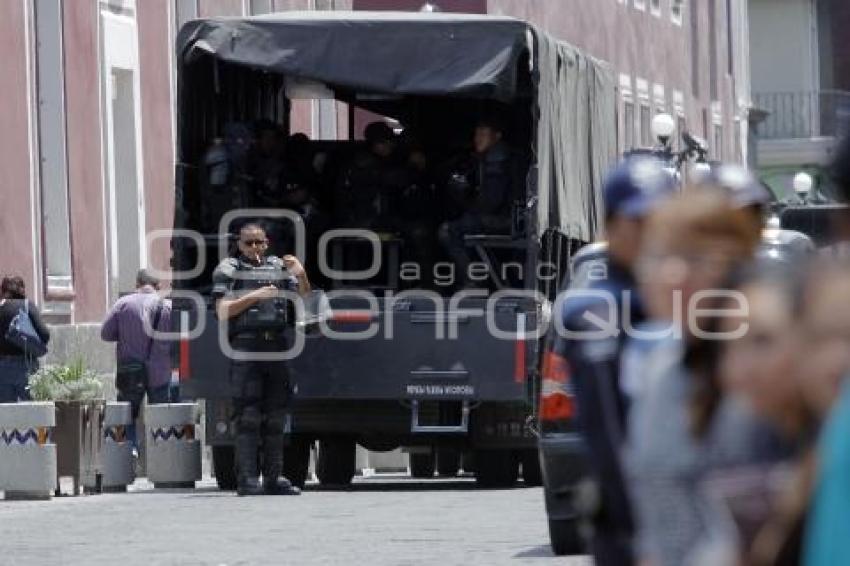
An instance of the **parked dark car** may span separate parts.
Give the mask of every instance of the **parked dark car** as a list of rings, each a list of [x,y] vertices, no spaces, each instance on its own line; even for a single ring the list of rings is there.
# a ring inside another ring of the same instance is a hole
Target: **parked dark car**
[[[585,474],[585,447],[574,421],[574,403],[565,359],[553,351],[554,325],[547,339],[541,378],[542,382],[540,398],[538,445],[551,547],[556,555],[578,554],[583,552],[583,544],[579,532],[579,515],[575,507],[576,490]],[[579,290],[587,287],[595,278],[604,277],[607,266],[607,243],[599,242],[582,247],[573,257],[568,272],[569,277],[564,279],[563,290]]]

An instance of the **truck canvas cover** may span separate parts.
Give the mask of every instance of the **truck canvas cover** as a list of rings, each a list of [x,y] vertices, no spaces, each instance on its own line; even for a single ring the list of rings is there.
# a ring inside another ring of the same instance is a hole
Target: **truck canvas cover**
[[[209,90],[210,84],[188,84],[186,69],[202,58],[210,57],[226,63],[324,84],[331,90],[400,96],[452,96],[510,101],[517,93],[517,75],[524,57],[529,57],[537,99],[536,159],[538,171],[531,197],[536,197],[537,234],[554,229],[573,239],[593,241],[602,216],[600,191],[602,176],[616,157],[616,106],[614,77],[606,65],[522,21],[504,17],[434,13],[334,12],[289,12],[246,18],[223,18],[191,21],[182,28],[177,40],[180,100],[190,100],[195,89]]]

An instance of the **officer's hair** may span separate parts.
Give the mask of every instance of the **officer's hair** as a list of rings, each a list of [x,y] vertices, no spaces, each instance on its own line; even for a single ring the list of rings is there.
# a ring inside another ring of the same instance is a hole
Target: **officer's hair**
[[[265,235],[265,228],[257,223],[249,223],[242,226],[239,231],[240,237],[243,232],[250,231],[258,231],[256,230],[262,231]]]
[[[229,256],[235,258],[239,256],[240,252],[238,246],[238,241],[244,231],[250,231],[259,230],[266,234],[265,228],[259,224],[254,222],[250,222],[240,227],[239,231],[239,235],[235,240],[231,237],[228,248]]]

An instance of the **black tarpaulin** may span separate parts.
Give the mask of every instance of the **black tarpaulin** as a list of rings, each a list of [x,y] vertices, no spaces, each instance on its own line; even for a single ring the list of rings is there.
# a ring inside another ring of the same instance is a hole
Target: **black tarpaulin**
[[[227,18],[191,21],[182,27],[177,39],[178,72],[181,107],[186,112],[199,103],[194,93],[214,87],[208,74],[193,75],[197,63],[215,61],[268,72],[272,75],[324,84],[338,96],[352,93],[397,96],[454,96],[510,102],[518,95],[519,73],[530,73],[536,99],[535,182],[535,229],[539,236],[551,228],[575,240],[592,241],[597,235],[604,214],[601,196],[602,179],[617,157],[615,77],[608,65],[520,20],[494,16],[429,13],[359,12],[322,12],[288,12],[248,18]]]
[[[509,100],[515,95],[518,61],[529,49],[529,24],[512,18],[473,15],[376,12],[288,12],[248,18],[226,18],[191,21],[182,28],[177,39],[177,54],[180,65],[191,65],[199,56],[208,55],[221,61],[320,82],[337,89],[403,95],[454,95]]]

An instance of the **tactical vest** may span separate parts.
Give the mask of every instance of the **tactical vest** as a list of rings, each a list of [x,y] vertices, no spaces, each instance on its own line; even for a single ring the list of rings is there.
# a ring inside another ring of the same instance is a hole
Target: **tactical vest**
[[[282,331],[290,322],[289,312],[290,302],[284,296],[260,301],[248,308],[235,318],[230,329],[232,335],[237,335],[244,332],[255,332]],[[244,262],[241,258],[237,259],[236,268],[237,275],[232,288],[236,296],[272,284],[282,291],[291,291],[295,290],[288,272],[279,258],[273,256],[264,258],[262,265],[257,266]]]

